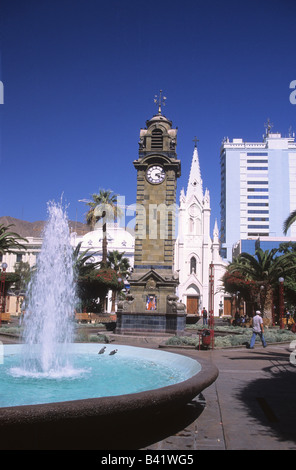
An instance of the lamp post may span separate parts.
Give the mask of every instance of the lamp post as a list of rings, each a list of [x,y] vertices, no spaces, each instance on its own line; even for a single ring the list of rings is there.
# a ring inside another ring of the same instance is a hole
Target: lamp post
[[[210,299],[209,318],[209,325],[210,327],[214,327],[214,278],[213,263],[211,263],[210,266],[210,274],[209,278],[210,290],[210,294],[209,301]]]
[[[281,277],[278,279],[279,283],[279,303],[280,325],[280,329],[284,329],[284,323],[283,319],[284,311],[284,279],[285,278]]]
[[[240,291],[238,291],[236,292],[235,303],[235,310],[236,308],[235,314],[235,318],[236,326],[240,325],[239,324],[240,316]]]
[[[115,290],[117,291],[112,292],[112,297],[113,295],[115,296],[114,299],[114,312],[116,312],[116,304],[118,304],[118,297],[119,291]],[[118,273],[118,277],[117,279],[119,285],[123,280],[120,273]]]
[[[264,310],[265,301],[264,303],[265,292],[265,287],[266,286],[262,285],[260,287],[260,308],[263,316]]]
[[[2,263],[2,268],[0,282],[0,302],[1,300],[0,309],[0,327],[1,325],[2,316],[1,314],[5,312],[5,280],[6,270],[8,266],[6,262]]]

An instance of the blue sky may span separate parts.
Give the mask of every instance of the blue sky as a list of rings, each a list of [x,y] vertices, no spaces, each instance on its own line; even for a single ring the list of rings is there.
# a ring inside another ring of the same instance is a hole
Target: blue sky
[[[294,0],[203,1],[195,0],[148,2],[140,0],[1,0],[0,80],[4,83],[4,104],[0,105],[1,171],[0,216],[8,215],[30,221],[43,220],[47,217],[47,201],[60,199],[62,193],[67,205],[69,218],[83,222],[87,208],[79,199],[87,199],[101,188],[109,189],[125,197],[127,205],[136,202],[136,172],[132,163],[138,156],[139,131],[157,111],[152,99],[162,89],[167,99],[163,112],[178,129],[177,153],[182,163],[182,175],[178,182],[177,204],[181,188],[187,186],[195,135],[199,140],[198,145],[203,184],[210,192],[212,213],[211,228],[220,216],[220,144],[225,136],[252,141],[261,140],[268,117],[274,125],[273,130],[287,135],[290,127],[296,132],[296,106],[289,103],[290,82],[296,79],[295,42],[296,37]]]

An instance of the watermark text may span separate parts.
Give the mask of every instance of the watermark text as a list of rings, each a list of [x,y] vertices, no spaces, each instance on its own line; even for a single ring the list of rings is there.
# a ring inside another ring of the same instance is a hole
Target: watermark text
[[[296,365],[296,340],[294,340],[290,343],[289,347],[290,351],[291,349],[292,351],[289,358],[291,364]]]
[[[4,347],[2,342],[0,340],[0,364],[1,366],[4,362]]]
[[[290,93],[289,99],[291,104],[295,105],[296,103],[296,80],[292,80],[290,83],[289,88],[294,90]]]
[[[2,81],[0,81],[0,104],[4,104],[4,86]]]
[[[149,239],[154,240],[175,238],[176,224],[178,220],[179,208],[177,204],[167,204],[163,203],[159,204],[151,204],[143,205],[138,203],[125,205],[125,196],[117,196],[117,204],[118,210],[114,212],[114,206],[107,204],[100,204],[94,209],[94,214],[97,219],[96,229],[107,222],[116,223],[120,226],[124,227],[132,232],[137,239]],[[127,222],[127,217],[133,217]]]

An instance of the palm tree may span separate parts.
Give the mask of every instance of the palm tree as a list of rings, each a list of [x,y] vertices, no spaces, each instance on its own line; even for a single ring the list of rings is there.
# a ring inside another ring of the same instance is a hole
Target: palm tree
[[[273,290],[278,284],[279,277],[283,277],[296,272],[296,266],[295,262],[296,258],[295,253],[291,252],[281,255],[278,254],[278,249],[274,249],[265,251],[257,249],[254,257],[248,253],[242,253],[236,258],[235,262],[229,265],[227,271],[231,273],[237,272],[244,276],[246,281],[250,280],[255,282],[260,289],[260,302],[263,313],[265,313],[267,318],[271,319],[271,312],[272,294]]]
[[[124,257],[125,252],[120,253],[119,251],[115,250],[113,251],[108,253],[108,255],[107,266],[113,269],[116,273],[121,275],[122,276],[126,276],[130,267],[130,264],[128,258]],[[114,312],[115,310],[116,291],[114,289],[112,292],[112,304],[111,311]]]
[[[284,222],[283,227],[283,231],[285,235],[286,235],[288,231],[291,226],[296,220],[296,210],[295,210],[291,212]]]
[[[88,274],[94,270],[97,269],[100,264],[100,262],[95,262],[94,263],[93,258],[97,253],[90,253],[88,249],[82,252],[80,252],[82,243],[81,241],[76,247],[73,252],[73,262],[75,273],[77,277],[82,276],[84,276]]]
[[[102,228],[103,233],[102,248],[102,261],[101,266],[106,265],[107,259],[107,221],[115,220],[121,215],[121,211],[117,204],[117,195],[110,190],[106,190],[100,189],[99,194],[92,194],[93,201],[87,202],[87,204],[90,208],[86,215],[86,219],[87,223],[93,231],[97,221],[102,220],[103,223]]]
[[[26,247],[20,243],[20,241],[27,242],[27,239],[24,238],[17,234],[17,233],[9,231],[10,227],[14,226],[13,225],[13,224],[6,226],[4,224],[0,224],[0,254],[9,253],[15,253],[20,249],[25,249],[26,251]]]

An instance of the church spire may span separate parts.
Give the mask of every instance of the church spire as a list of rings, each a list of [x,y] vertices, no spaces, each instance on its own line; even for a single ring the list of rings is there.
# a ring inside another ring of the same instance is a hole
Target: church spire
[[[197,145],[197,141],[196,136],[194,140],[195,144],[192,160],[190,174],[187,189],[187,193],[186,195],[188,199],[192,194],[195,194],[197,198],[201,201],[202,201],[203,197],[203,186],[202,182],[201,175],[199,160]]]

